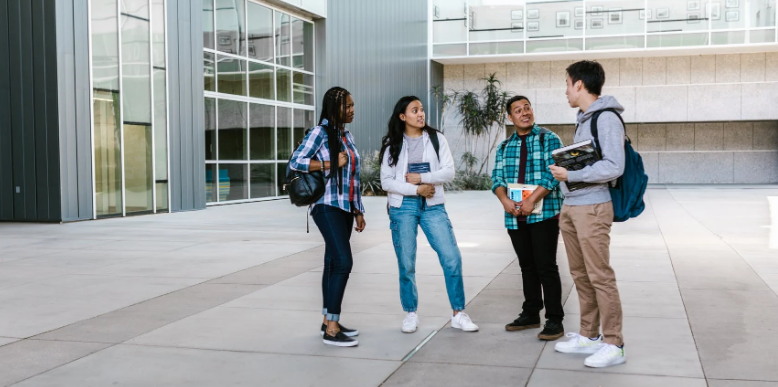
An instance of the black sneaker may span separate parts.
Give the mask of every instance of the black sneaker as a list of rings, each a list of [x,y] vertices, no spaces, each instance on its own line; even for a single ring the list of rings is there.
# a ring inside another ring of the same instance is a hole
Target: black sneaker
[[[359,331],[355,329],[350,329],[343,326],[339,323],[338,325],[341,332],[348,337],[352,337],[357,336],[359,335]],[[322,324],[321,327],[321,335],[323,336],[325,332],[326,328],[326,324]]]
[[[558,339],[564,335],[564,328],[561,322],[547,321],[545,325],[543,330],[537,335],[540,340],[552,341]]]
[[[324,344],[342,347],[352,347],[358,345],[358,341],[347,336],[341,331],[334,336],[330,336],[326,331],[323,335],[323,340]]]
[[[526,314],[522,312],[514,321],[506,325],[505,328],[508,331],[518,331],[535,328],[540,328],[540,318],[538,315],[532,316]]]

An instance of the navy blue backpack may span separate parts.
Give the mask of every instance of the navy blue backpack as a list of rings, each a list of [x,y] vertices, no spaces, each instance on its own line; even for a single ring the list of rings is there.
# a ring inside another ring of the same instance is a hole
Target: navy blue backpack
[[[623,222],[631,218],[639,216],[645,209],[645,204],[643,199],[648,183],[648,177],[645,172],[642,157],[632,148],[630,139],[626,134],[626,126],[622,118],[618,112],[613,109],[607,109],[595,112],[591,120],[591,131],[597,149],[601,151],[598,135],[597,121],[601,113],[608,111],[614,113],[622,123],[625,130],[625,169],[623,175],[617,179],[616,184],[609,187],[613,205],[614,213],[614,222]]]

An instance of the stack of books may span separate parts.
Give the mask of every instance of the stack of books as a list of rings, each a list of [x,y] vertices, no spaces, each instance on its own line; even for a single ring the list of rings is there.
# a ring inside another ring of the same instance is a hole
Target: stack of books
[[[515,202],[519,203],[519,207],[523,200],[529,197],[538,187],[537,185],[523,184],[508,184],[508,192],[509,198]],[[542,212],[543,204],[543,199],[541,198],[535,205],[532,214],[539,214]]]
[[[570,171],[575,171],[580,170],[602,159],[592,140],[588,140],[557,149],[552,152],[552,156],[557,166],[562,167]],[[598,184],[593,183],[574,182],[564,182],[570,192]]]

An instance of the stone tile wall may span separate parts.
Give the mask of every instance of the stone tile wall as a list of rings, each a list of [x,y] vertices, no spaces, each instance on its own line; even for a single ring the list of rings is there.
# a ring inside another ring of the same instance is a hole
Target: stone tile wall
[[[628,124],[627,131],[633,143],[640,152],[653,183],[673,184],[716,183],[778,183],[778,52],[765,53],[661,57],[601,59],[607,78],[603,94],[615,96],[625,108],[623,118]],[[565,94],[565,69],[573,60],[559,61],[495,63],[466,65],[445,65],[444,70],[444,87],[448,90],[481,90],[485,84],[479,79],[496,72],[506,91],[527,96],[533,103],[537,122],[557,132],[565,144],[572,144],[576,111],[568,106]],[[456,137],[458,118],[449,111],[444,128],[448,136]]]
[[[753,184],[778,183],[778,121],[758,121],[752,122],[653,123],[649,124],[627,124],[627,132],[633,146],[642,156],[651,184]],[[559,135],[564,144],[572,144],[575,130],[574,125],[547,125],[546,127]]]
[[[626,109],[624,117],[627,122],[687,122],[741,120],[778,120],[778,52],[763,53],[691,56],[601,59],[607,78],[604,94],[615,96]],[[448,65],[444,67],[444,88],[451,90],[481,90],[485,84],[480,79],[495,72],[506,90],[532,98],[538,121],[547,124],[562,124],[572,122],[576,112],[568,106],[564,93],[565,83],[565,67],[574,61],[559,61],[496,63],[464,65]]]

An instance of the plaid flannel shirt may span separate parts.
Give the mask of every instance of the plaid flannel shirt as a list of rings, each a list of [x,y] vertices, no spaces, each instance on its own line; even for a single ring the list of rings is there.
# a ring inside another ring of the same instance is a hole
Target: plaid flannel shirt
[[[562,147],[562,142],[555,133],[548,131],[544,136],[544,144],[540,144],[540,128],[536,123],[527,138],[527,149],[528,153],[524,183],[541,186],[551,191],[543,200],[543,206],[541,214],[533,214],[527,217],[527,224],[539,222],[556,216],[561,210],[563,198],[559,186],[559,182],[554,179],[547,166],[554,164],[551,151]],[[518,184],[521,144],[521,138],[515,133],[497,147],[495,165],[492,175],[493,184],[492,189],[493,193],[498,187],[505,187],[509,184]],[[517,217],[505,212],[505,228],[514,230],[519,228]]]
[[[320,126],[316,126],[309,131],[291,157],[289,166],[293,171],[308,172],[311,160],[330,161],[330,152],[328,144],[328,136],[325,129]],[[352,179],[352,171],[349,163],[340,169],[342,180],[340,193],[335,179],[331,178],[327,179],[324,195],[313,205],[322,204],[336,207],[352,213],[352,205],[349,201],[349,191]],[[356,161],[356,172],[353,177],[354,181],[354,208],[357,212],[364,213],[360,187],[360,175],[361,161],[353,137],[347,129],[343,131],[347,140],[345,144],[341,138],[341,151],[345,151],[347,146],[354,154]],[[327,125],[327,121],[323,120],[322,125]]]

